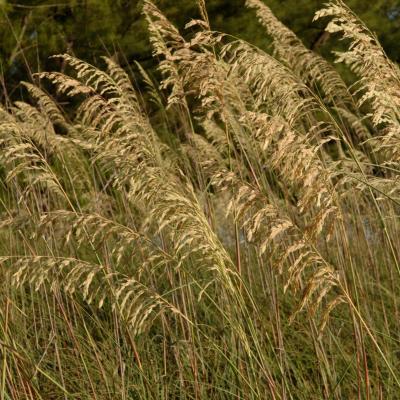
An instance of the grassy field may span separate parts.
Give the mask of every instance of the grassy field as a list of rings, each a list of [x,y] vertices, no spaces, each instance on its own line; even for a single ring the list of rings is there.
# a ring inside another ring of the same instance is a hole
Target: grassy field
[[[58,55],[62,71],[36,74],[36,84],[24,83],[26,99],[0,107],[0,400],[21,399],[252,399],[400,399],[400,223],[400,70],[388,59],[373,33],[339,0],[327,4],[315,17],[324,19],[332,39],[340,42],[336,60],[350,70],[355,80],[350,86],[328,62],[311,51],[258,0],[247,0],[271,40],[271,53],[211,29],[203,0],[198,0],[202,19],[190,21],[181,34],[150,1],[145,0],[144,11],[160,77],[149,76],[138,64],[134,71],[124,71],[113,58],[104,58],[104,64],[95,67],[69,55]]]

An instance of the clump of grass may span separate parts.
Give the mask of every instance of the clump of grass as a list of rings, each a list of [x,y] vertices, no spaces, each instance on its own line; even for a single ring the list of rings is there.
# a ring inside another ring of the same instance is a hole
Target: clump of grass
[[[143,8],[161,78],[159,85],[138,65],[138,78],[148,90],[143,94],[114,59],[104,57],[104,70],[69,55],[59,55],[68,73],[48,72],[38,74],[40,86],[24,83],[31,100],[0,109],[1,210],[0,235],[1,292],[0,325],[1,370],[0,399],[177,399],[344,399],[395,399],[400,387],[398,348],[399,224],[399,67],[388,59],[376,38],[341,0],[331,1],[315,18],[331,18],[326,30],[339,33],[349,42],[349,49],[336,59],[348,65],[360,80],[348,88],[333,66],[309,49],[259,0],[248,0],[273,43],[273,54],[211,29],[204,1],[199,1],[201,19],[187,23],[188,34],[182,35],[154,4],[146,0]],[[59,94],[71,100],[69,107],[56,102]]]

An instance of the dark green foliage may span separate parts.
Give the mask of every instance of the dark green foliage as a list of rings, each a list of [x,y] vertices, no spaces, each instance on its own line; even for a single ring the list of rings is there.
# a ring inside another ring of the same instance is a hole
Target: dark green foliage
[[[6,89],[1,97],[6,97],[7,93],[12,96],[20,80],[30,80],[32,73],[42,70],[50,70],[62,67],[48,57],[53,54],[68,52],[93,63],[98,63],[99,56],[106,54],[117,55],[121,64],[126,65],[136,59],[148,68],[154,66],[144,20],[141,16],[142,0],[94,0],[55,2],[51,0],[36,0],[14,1],[0,0],[0,75],[4,78]],[[265,2],[280,20],[293,30],[304,42],[306,46],[321,51],[326,57],[332,49],[327,36],[323,34],[323,22],[312,23],[312,18],[316,10],[322,7],[323,0],[266,0]],[[244,0],[208,0],[206,4],[209,12],[212,29],[238,36],[262,48],[267,48],[269,42],[263,30],[255,21],[253,12],[244,7]],[[392,59],[399,61],[400,25],[400,7],[397,0],[378,0],[373,2],[362,0],[348,0],[347,4],[378,34],[380,41]],[[170,20],[174,21],[179,28],[183,28],[189,17],[195,18],[198,13],[195,0],[159,0],[157,4]]]

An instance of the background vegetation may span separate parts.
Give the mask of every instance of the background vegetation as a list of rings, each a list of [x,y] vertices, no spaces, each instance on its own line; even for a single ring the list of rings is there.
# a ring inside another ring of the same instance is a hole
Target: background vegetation
[[[143,0],[75,0],[63,1],[41,0],[18,1],[2,0],[0,4],[0,73],[8,90],[3,92],[2,101],[7,97],[19,98],[22,94],[18,83],[22,80],[32,80],[32,73],[60,68],[59,64],[48,58],[52,55],[67,52],[94,64],[98,64],[100,57],[105,54],[117,56],[120,64],[126,68],[133,65],[134,61],[141,62],[145,68],[154,70],[156,63],[152,56],[146,26],[142,14]],[[330,53],[336,40],[330,40],[328,35],[324,33],[324,24],[318,21],[312,22],[313,14],[324,5],[324,0],[269,0],[268,5],[278,18],[298,35],[307,47],[322,53],[327,59],[332,60]],[[254,23],[254,12],[245,7],[245,0],[208,0],[207,7],[212,29],[231,34],[250,42],[265,50],[269,48],[270,41],[257,24]],[[400,7],[397,0],[377,0],[372,2],[363,0],[349,0],[345,3],[350,6],[378,37],[390,58],[399,62],[400,24]],[[183,28],[189,18],[198,18],[199,14],[194,0],[159,0],[155,3],[161,8],[167,17],[175,23],[178,28]]]
[[[210,15],[203,0],[174,9],[165,4],[167,14],[147,0],[138,9],[133,2],[88,2],[59,6],[43,3],[11,5],[3,1],[4,23],[15,35],[6,34],[3,50],[3,103],[0,119],[0,399],[378,399],[397,399],[400,388],[399,326],[400,248],[399,226],[400,116],[400,72],[397,62],[390,59],[372,31],[340,0],[327,3],[315,16],[317,31],[304,30],[304,43],[260,0],[246,0],[246,10],[236,18],[220,19],[222,2],[209,3]],[[377,2],[364,12],[387,22],[380,32],[389,53],[392,36],[384,29],[398,23],[395,6]],[[309,47],[320,50],[328,33],[339,70]],[[298,10],[294,6],[274,10],[288,18]],[[135,43],[133,26],[139,27],[143,39]],[[47,61],[47,53],[68,50]],[[176,16],[178,29],[165,15]],[[53,65],[53,71],[35,73]],[[242,20],[243,31],[234,21]],[[219,32],[225,26],[229,34]]]

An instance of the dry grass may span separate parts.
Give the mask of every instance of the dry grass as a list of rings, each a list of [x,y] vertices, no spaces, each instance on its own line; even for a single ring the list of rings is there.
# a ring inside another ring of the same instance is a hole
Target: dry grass
[[[24,83],[31,100],[0,109],[1,211],[0,234],[1,293],[0,326],[0,399],[381,399],[396,399],[400,390],[399,327],[399,267],[400,68],[388,59],[375,37],[341,0],[331,1],[316,17],[329,17],[327,31],[341,34],[350,48],[336,58],[350,67],[359,80],[348,88],[334,67],[309,49],[259,0],[248,0],[272,41],[273,55],[235,38],[211,30],[204,1],[199,1],[201,20],[190,21],[185,38],[149,0],[143,7],[162,80],[158,85],[139,65],[137,77],[148,90],[140,93],[132,84],[129,75],[112,59],[104,58],[104,71],[70,55],[59,55],[68,73],[38,73],[38,85]],[[71,99],[66,110],[55,100],[59,95]]]

